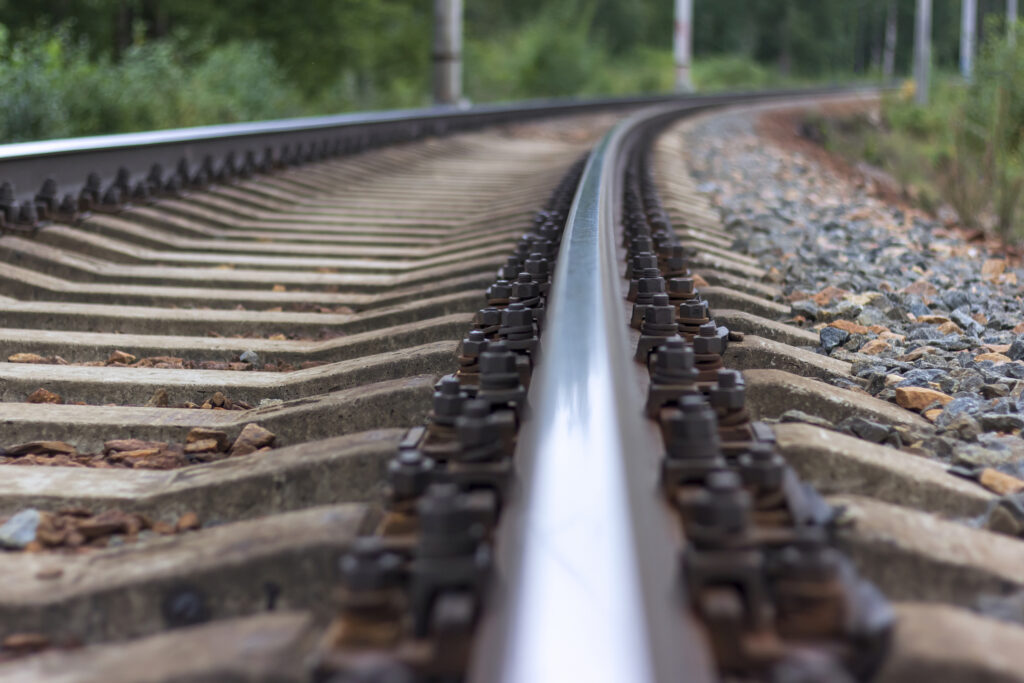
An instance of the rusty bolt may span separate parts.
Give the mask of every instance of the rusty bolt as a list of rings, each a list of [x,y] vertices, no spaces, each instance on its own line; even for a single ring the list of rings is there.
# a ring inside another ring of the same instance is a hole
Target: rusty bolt
[[[728,334],[728,330],[724,327],[718,327],[713,321],[700,325],[698,336],[694,336],[693,343],[695,353],[702,355],[714,354],[721,355],[726,349]]]
[[[717,377],[717,385],[710,391],[709,400],[712,406],[730,411],[739,410],[744,407],[745,399],[745,384],[739,371],[732,370],[719,370]]]
[[[387,481],[393,498],[397,500],[408,500],[416,498],[422,494],[433,479],[435,468],[435,461],[416,450],[409,449],[401,451],[389,461],[387,468]]]
[[[489,307],[479,310],[476,317],[477,325],[482,328],[496,327],[500,325],[501,317],[501,312],[499,309],[492,307]]]
[[[403,562],[401,556],[387,550],[379,537],[367,536],[355,539],[349,549],[339,558],[338,565],[339,578],[343,586],[350,591],[371,591],[388,589],[401,585],[404,579]]]

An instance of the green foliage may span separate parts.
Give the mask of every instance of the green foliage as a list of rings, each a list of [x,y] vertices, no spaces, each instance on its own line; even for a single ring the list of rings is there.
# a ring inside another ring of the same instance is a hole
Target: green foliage
[[[736,55],[731,56],[711,57],[695,62],[693,72],[694,83],[699,89],[707,91],[749,88],[765,88],[780,84],[783,80],[782,75],[776,70],[768,68],[751,59]]]
[[[417,106],[430,103],[432,3],[426,0],[113,0],[0,0],[0,23],[8,27],[0,39],[0,140],[106,132],[361,109]],[[465,76],[467,97],[476,102],[558,96],[667,92],[673,87],[671,0],[474,0],[465,4]],[[767,87],[877,74],[886,17],[891,6],[898,20],[897,68],[909,68],[913,28],[914,0],[702,0],[695,3],[695,81],[704,90]],[[958,3],[935,3],[935,54],[938,66],[953,67],[958,53]],[[921,112],[908,111],[907,127],[927,132],[932,124]],[[991,11],[994,0],[983,0],[982,8]]]

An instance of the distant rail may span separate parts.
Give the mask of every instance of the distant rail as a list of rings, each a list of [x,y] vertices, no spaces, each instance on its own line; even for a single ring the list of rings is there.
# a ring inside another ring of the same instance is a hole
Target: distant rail
[[[0,145],[0,226],[29,228],[43,221],[55,219],[67,221],[89,211],[115,211],[125,203],[145,201],[151,197],[176,195],[188,189],[250,176],[258,172],[350,154],[382,146],[511,122],[653,105],[672,101],[711,104],[748,99],[758,94],[745,94],[680,97],[673,95],[582,100],[570,99],[542,100],[464,108],[445,107],[362,113],[207,126],[148,132],[74,138]],[[839,89],[829,88],[815,92],[822,93]]]

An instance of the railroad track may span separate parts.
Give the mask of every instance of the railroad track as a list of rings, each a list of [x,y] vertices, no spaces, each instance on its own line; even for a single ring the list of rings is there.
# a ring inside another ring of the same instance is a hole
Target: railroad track
[[[925,624],[938,619],[949,642],[980,626],[906,601],[905,572],[917,565],[951,583],[951,558],[904,550],[898,576],[885,572],[870,499],[823,498],[798,478],[836,492],[915,502],[905,515],[975,511],[991,497],[898,451],[796,425],[759,424],[794,406],[831,422],[862,414],[909,433],[924,426],[918,416],[819,381],[851,376],[849,365],[814,353],[817,336],[780,321],[789,314],[754,259],[734,253],[730,237],[689,177],[680,143],[692,119],[706,110],[762,98],[746,95],[684,100],[560,105],[312,122],[117,139],[91,156],[82,147],[0,149],[5,227],[0,243],[0,430],[0,544],[3,680],[505,680],[902,680],[915,671],[954,671],[963,678],[1005,672],[966,645],[936,652]],[[866,522],[849,534],[834,503],[857,508]],[[958,605],[939,588],[909,597]],[[614,110],[650,104],[611,128]],[[54,172],[48,154],[68,159]],[[1017,642],[995,629],[998,644]]]

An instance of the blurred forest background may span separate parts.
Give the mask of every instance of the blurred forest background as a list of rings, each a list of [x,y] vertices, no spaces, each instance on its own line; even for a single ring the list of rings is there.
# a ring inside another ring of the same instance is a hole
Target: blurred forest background
[[[417,106],[429,104],[432,2],[423,0],[0,0],[0,142],[369,109]],[[662,92],[672,88],[672,0],[466,0],[464,36],[465,94],[475,103],[552,96]],[[914,0],[695,0],[695,80],[700,89],[756,87],[827,80],[877,79],[890,67],[895,75],[906,75],[911,63]],[[938,69],[955,69],[959,40],[959,0],[935,0],[933,56]],[[886,59],[884,40],[887,19],[896,23],[898,39],[890,59]],[[1001,11],[1005,0],[979,0],[981,14]]]

